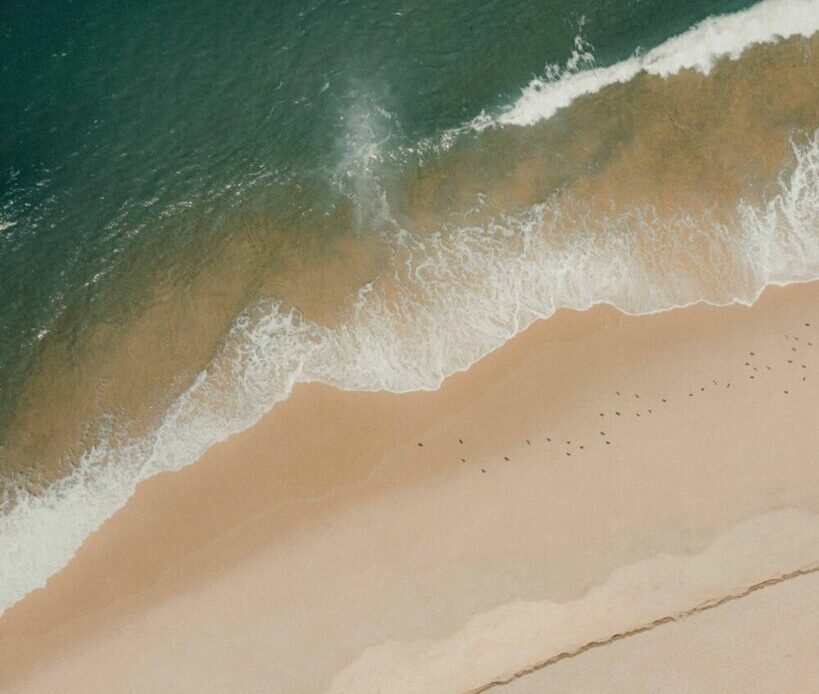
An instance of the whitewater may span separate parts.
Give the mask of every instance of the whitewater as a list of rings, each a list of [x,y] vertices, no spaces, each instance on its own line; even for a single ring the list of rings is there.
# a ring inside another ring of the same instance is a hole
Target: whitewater
[[[548,229],[566,226],[568,201],[555,199],[478,226],[444,230],[422,240],[399,228],[392,235],[394,274],[363,287],[345,319],[333,328],[314,323],[272,301],[254,306],[238,318],[215,360],[173,404],[156,430],[138,439],[123,439],[113,427],[107,441],[84,453],[75,471],[37,496],[21,488],[0,516],[0,613],[66,566],[85,539],[129,499],[138,483],[160,472],[177,470],[196,461],[210,446],[253,425],[299,383],[318,382],[349,390],[402,392],[437,388],[447,376],[465,369],[530,325],[562,308],[583,310],[604,302],[632,314],[652,313],[703,301],[718,305],[754,302],[765,287],[819,279],[819,131],[803,143],[792,145],[793,160],[783,171],[776,191],[759,204],[739,200],[731,228],[716,221],[694,229],[686,218],[671,224],[683,256],[688,235],[706,238],[717,266],[729,269],[706,290],[671,253],[662,268],[650,271],[634,252],[635,238],[653,239],[659,234],[651,218],[634,211],[605,220],[607,234],[581,233],[569,239]],[[809,36],[819,30],[819,0],[766,0],[746,11],[708,20],[651,51],[606,68],[582,67],[582,59],[559,75],[531,83],[516,102],[498,114],[474,121],[469,127],[525,126],[547,118],[579,97],[631,79],[643,71],[667,77],[687,68],[707,71],[719,57],[737,58],[750,45],[793,35]],[[581,216],[567,221],[583,227]]]
[[[565,66],[549,65],[546,69],[546,76],[533,79],[524,89],[516,101],[496,114],[481,113],[466,126],[457,130],[471,129],[479,132],[487,127],[508,125],[529,126],[549,118],[581,97],[597,93],[609,86],[626,83],[642,73],[668,78],[688,69],[708,74],[719,59],[737,59],[750,46],[775,42],[795,36],[808,37],[819,31],[819,0],[764,0],[748,9],[728,15],[708,18],[690,29],[643,54],[637,53],[628,59],[607,67],[595,67],[593,53],[580,35],[575,39],[575,48]]]

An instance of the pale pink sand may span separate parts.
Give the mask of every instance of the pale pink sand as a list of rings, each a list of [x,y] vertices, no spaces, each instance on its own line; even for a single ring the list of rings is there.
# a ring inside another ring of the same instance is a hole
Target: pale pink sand
[[[701,694],[705,692],[742,692],[746,694],[805,694],[819,690],[819,573],[813,573],[766,588],[708,611],[585,652],[573,658],[564,660],[491,691],[500,694],[542,694],[546,692],[580,694]]]
[[[549,658],[819,562],[819,426],[819,284],[768,290],[754,309],[694,307],[646,317],[626,317],[604,306],[582,314],[566,312],[540,323],[435,392],[402,395],[342,393],[322,386],[303,387],[251,430],[215,448],[199,463],[179,473],[155,478],[142,485],[128,505],[87,542],[69,567],[0,618],[0,684],[5,692],[315,692],[320,691],[449,692],[473,689]]]

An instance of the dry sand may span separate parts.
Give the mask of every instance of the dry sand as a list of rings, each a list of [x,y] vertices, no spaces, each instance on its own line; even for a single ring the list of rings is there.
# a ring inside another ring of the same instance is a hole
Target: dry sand
[[[819,573],[810,573],[756,591],[741,599],[632,636],[596,647],[527,675],[495,691],[505,694],[541,694],[545,692],[580,694],[701,694],[705,692],[741,692],[745,694],[803,694],[816,691],[819,673]]]
[[[768,290],[755,307],[692,307],[644,317],[627,317],[608,307],[560,314],[536,325],[435,392],[398,395],[345,393],[319,385],[303,386],[251,430],[215,447],[193,467],[147,481],[121,511],[88,540],[69,567],[0,617],[0,690],[7,692],[423,692],[467,691],[504,679],[555,656],[746,590],[756,584],[816,566],[819,561],[819,414],[819,283]],[[736,610],[754,610],[750,596],[729,603]],[[725,605],[709,611],[719,630]],[[661,642],[649,658],[662,658]]]

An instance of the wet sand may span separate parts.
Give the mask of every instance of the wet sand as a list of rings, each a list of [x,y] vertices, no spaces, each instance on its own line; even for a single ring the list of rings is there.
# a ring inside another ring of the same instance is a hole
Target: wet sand
[[[751,586],[815,566],[819,560],[819,436],[815,405],[819,389],[819,283],[769,289],[754,308],[697,306],[633,318],[604,305],[583,313],[565,311],[542,321],[436,391],[397,395],[346,393],[321,385],[301,385],[254,428],[215,447],[195,466],[143,482],[130,503],[89,539],[67,568],[0,617],[0,689],[5,692],[467,691],[501,680],[559,655],[747,590]]]

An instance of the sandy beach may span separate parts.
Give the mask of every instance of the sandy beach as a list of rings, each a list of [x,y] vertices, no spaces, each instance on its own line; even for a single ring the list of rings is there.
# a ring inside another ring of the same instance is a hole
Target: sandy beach
[[[502,688],[505,694],[522,694],[538,692],[661,692],[665,693],[726,691],[802,693],[812,691],[819,679],[819,651],[813,636],[819,628],[819,574],[812,573],[768,585],[737,600],[721,604],[718,609],[707,610],[613,642],[608,642],[519,678]]]
[[[739,664],[751,661],[761,644],[747,624],[764,624],[770,633],[764,658],[791,665],[791,684],[815,675],[816,654],[802,641],[819,623],[815,573],[819,563],[819,425],[819,283],[768,288],[754,307],[698,305],[635,318],[603,305],[584,312],[563,311],[531,327],[436,391],[401,394],[344,392],[319,384],[301,385],[253,428],[212,448],[201,461],[177,473],[159,475],[140,485],[131,501],[84,544],[68,567],[0,617],[0,690],[4,692],[459,692],[510,681],[509,691],[688,691],[719,683],[719,691],[752,691],[740,665],[716,680],[705,678],[717,647]],[[624,679],[624,667],[657,673],[668,657],[684,663],[656,689],[650,676]],[[586,650],[587,645],[658,623],[657,627]],[[532,675],[517,675],[547,662]]]

